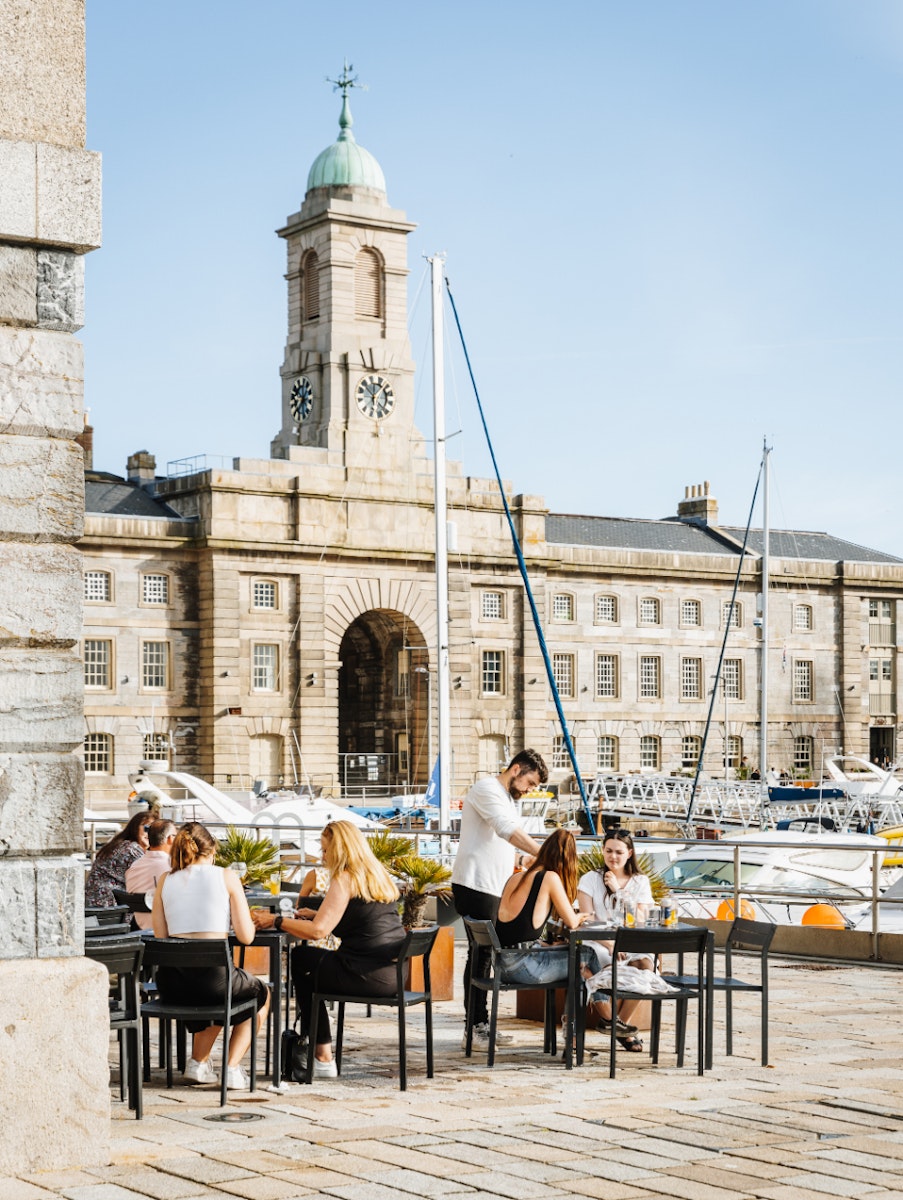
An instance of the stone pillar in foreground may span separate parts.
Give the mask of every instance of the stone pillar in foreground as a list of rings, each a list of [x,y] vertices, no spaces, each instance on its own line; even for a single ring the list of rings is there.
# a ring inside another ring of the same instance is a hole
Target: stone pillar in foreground
[[[80,655],[82,580],[79,553],[73,548],[83,523],[83,451],[73,440],[83,430],[83,348],[73,335],[83,324],[84,254],[100,244],[100,157],[85,150],[85,0],[0,0],[0,1174],[109,1161],[108,1023],[106,970],[83,957],[83,880],[75,854],[82,844],[83,777],[76,751],[83,739],[82,674]]]

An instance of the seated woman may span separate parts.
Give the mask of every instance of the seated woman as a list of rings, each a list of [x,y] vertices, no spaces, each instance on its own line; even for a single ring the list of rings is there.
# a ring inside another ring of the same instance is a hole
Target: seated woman
[[[308,943],[334,933],[342,942],[337,950],[304,946],[293,950],[291,964],[293,984],[300,1000],[303,1029],[309,1028],[312,994],[318,990],[373,997],[390,996],[396,992],[395,959],[406,934],[398,913],[399,892],[388,871],[375,857],[359,830],[348,821],[333,821],[322,833],[325,864],[332,877],[319,910],[300,908],[293,917],[276,916],[268,911],[255,909],[251,917],[258,928],[277,927]],[[318,1014],[318,1040],[315,1049],[314,1078],[335,1078],[338,1072],[332,1057],[331,1033],[325,1004],[321,1004]]]
[[[511,876],[504,887],[495,926],[500,943],[505,950],[501,959],[503,982],[546,984],[567,978],[567,946],[550,946],[541,948],[533,946],[553,912],[567,929],[577,928],[590,918],[586,913],[575,913],[573,907],[577,892],[577,856],[575,839],[569,831],[557,829],[543,842],[540,851],[528,869]],[[592,961],[592,952],[586,947],[580,947],[581,964]],[[512,948],[525,946],[529,947],[520,954]]]
[[[85,888],[85,905],[91,907],[112,907],[117,903],[113,894],[113,887],[125,890],[125,876],[127,869],[144,854],[148,847],[147,828],[153,819],[147,811],[132,816],[123,829],[101,848],[97,853],[88,875]]]
[[[180,828],[171,849],[171,870],[160,879],[156,890],[152,915],[154,936],[221,940],[228,936],[230,924],[238,941],[249,945],[256,935],[240,880],[235,873],[213,865],[218,843],[204,826],[191,821]],[[249,1090],[249,1081],[240,1064],[250,1046],[252,1034],[261,1028],[268,1012],[269,992],[262,980],[232,965],[232,1001],[257,1000],[257,1016],[237,1022],[230,1038],[228,1060],[225,1066],[229,1090]],[[201,1006],[223,1001],[229,981],[224,967],[216,970],[162,967],[157,971],[157,982],[163,1002]],[[216,1082],[217,1075],[209,1059],[222,1026],[191,1022],[187,1027],[193,1035],[192,1055],[184,1072],[186,1080],[200,1084]]]
[[[629,901],[637,905],[653,906],[653,898],[648,877],[639,871],[632,837],[626,829],[608,830],[603,841],[603,854],[606,866],[605,871],[590,871],[581,878],[578,885],[578,901],[581,912],[595,913],[602,922],[617,923],[616,900]],[[617,1023],[620,1044],[627,1050],[641,1052],[643,1048],[642,1039],[636,1036],[636,1026],[625,1023],[640,1001],[632,1000],[620,1002]],[[610,941],[589,942],[595,952],[599,971],[611,963],[614,943]],[[610,1028],[612,1017],[610,1004],[601,1000],[594,1002],[603,1028]],[[655,965],[649,958],[637,955],[622,956],[634,968],[653,970]]]

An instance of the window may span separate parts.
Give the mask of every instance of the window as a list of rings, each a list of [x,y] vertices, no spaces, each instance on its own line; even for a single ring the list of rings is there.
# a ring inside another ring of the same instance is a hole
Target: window
[[[85,736],[84,743],[84,769],[86,774],[113,774],[113,740],[111,735],[103,733],[90,733]]]
[[[573,622],[575,618],[574,596],[566,593],[560,593],[553,596],[552,613],[553,621]]]
[[[303,320],[311,320],[319,317],[320,309],[320,294],[318,260],[315,252],[311,250],[304,255],[302,262]]]
[[[253,691],[277,691],[278,681],[279,651],[278,645],[259,643],[252,646],[252,678],[251,685]]]
[[[687,735],[682,738],[681,751],[682,768],[696,768],[700,757],[702,746],[701,738],[694,735]]]
[[[356,254],[354,271],[355,315],[359,317],[371,317],[378,318],[382,316],[381,262],[378,254],[370,248],[363,248]]]
[[[795,660],[793,664],[793,702],[811,702],[813,698],[813,685],[814,679],[813,664],[812,660]]]
[[[395,693],[396,697],[410,697],[410,652],[406,650],[399,650],[396,654]]]
[[[610,654],[597,654],[596,659],[596,698],[614,699],[618,697],[618,659],[616,655]]]
[[[722,614],[722,624],[734,627],[740,627],[743,621],[742,604],[737,601],[727,601],[723,603]]]
[[[643,735],[640,739],[640,763],[641,769],[659,770],[660,766],[660,739],[653,735]]]
[[[797,631],[811,631],[813,628],[813,610],[811,605],[807,604],[795,604],[793,610],[793,628]]]
[[[597,738],[597,748],[596,763],[598,771],[616,771],[618,767],[618,738],[610,735],[604,735]]]
[[[144,760],[161,761],[168,760],[169,754],[169,745],[168,738],[163,734],[143,734],[143,749],[142,756]]]
[[[681,601],[680,618],[680,622],[681,626],[701,626],[701,603],[697,600],[691,599]]]
[[[496,591],[484,591],[481,595],[481,617],[485,620],[502,620],[504,617],[504,596],[502,592]]]
[[[563,734],[553,735],[552,746],[552,755],[551,764],[553,769],[565,769],[572,765]]]
[[[877,600],[873,599],[869,601],[869,618],[873,620],[890,621],[892,617],[891,601],[885,600]]]
[[[743,755],[742,737],[735,735],[729,735],[727,739],[727,766],[733,768],[739,768]]]
[[[407,776],[409,765],[409,742],[407,733],[400,732],[395,734],[395,748],[397,772],[401,775]]]
[[[640,600],[639,605],[639,623],[649,625],[661,625],[661,606],[660,602],[657,598],[649,597],[645,597]]]
[[[142,644],[142,688],[153,690],[169,690],[169,652],[168,643],[164,641],[147,641]]]
[[[112,641],[105,639],[86,639],[84,643],[84,685],[86,689],[110,689],[112,676]]]
[[[268,580],[254,580],[252,586],[252,607],[257,610],[275,610],[278,606],[278,588],[276,582]]]
[[[109,572],[103,571],[90,570],[85,572],[84,579],[84,601],[93,603],[110,602],[111,598],[111,576]]]
[[[810,773],[812,765],[812,738],[804,735],[794,737],[794,759],[793,764],[795,772]]]
[[[702,698],[702,660],[698,658],[683,658],[681,662],[681,699],[697,700]]]
[[[498,775],[503,771],[509,758],[506,740],[503,735],[485,735],[479,739],[479,768],[482,775]]]
[[[616,597],[611,595],[601,595],[596,597],[595,602],[595,623],[600,624],[618,624],[618,601]]]
[[[724,659],[722,666],[722,697],[729,700],[739,700],[743,698],[742,659]]]
[[[164,574],[145,574],[142,578],[142,599],[144,604],[155,605],[167,605],[169,601],[169,576]]]
[[[657,656],[641,656],[640,661],[640,681],[639,694],[640,698],[659,699],[661,694],[661,659]]]
[[[504,693],[504,652],[495,650],[482,651],[481,670],[481,689],[483,694],[492,695],[500,695]]]
[[[573,654],[563,653],[556,653],[552,655],[553,675],[556,687],[561,696],[573,697],[575,693],[575,662]]]
[[[869,677],[871,682],[888,682],[892,681],[892,659],[872,659],[869,663]]]

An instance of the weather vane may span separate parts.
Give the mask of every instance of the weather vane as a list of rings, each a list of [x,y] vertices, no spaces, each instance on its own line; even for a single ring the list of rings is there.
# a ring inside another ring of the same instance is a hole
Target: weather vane
[[[347,95],[349,90],[356,87],[360,90],[368,90],[367,85],[358,83],[358,77],[349,73],[353,71],[353,65],[344,60],[342,76],[338,79],[332,79],[326,76],[326,81],[334,85],[334,90],[341,90],[343,99],[347,99]]]

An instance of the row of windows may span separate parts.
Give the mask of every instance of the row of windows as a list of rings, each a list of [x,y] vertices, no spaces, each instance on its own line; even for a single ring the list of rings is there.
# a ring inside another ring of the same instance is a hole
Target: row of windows
[[[358,250],[354,265],[354,295],[355,317],[382,318],[384,307],[382,262],[378,252],[368,247]],[[309,250],[302,257],[301,272],[302,319],[307,322],[320,317],[321,308],[319,262],[315,250]]]
[[[170,642],[157,640],[144,640],[140,647],[140,688],[150,691],[172,691],[172,659]],[[93,639],[84,640],[83,655],[85,688],[93,691],[114,689],[115,679],[114,644],[112,639]],[[255,643],[251,649],[251,691],[279,691],[279,660],[280,648],[277,644]],[[128,682],[127,676],[121,682]]]
[[[595,658],[595,696],[599,699],[619,699],[621,694],[620,677],[620,654],[598,653]],[[663,698],[664,671],[661,655],[640,655],[638,667],[638,695],[639,699],[658,700]],[[702,658],[686,657],[681,659],[679,680],[680,698],[686,700],[703,700],[708,693]],[[489,696],[505,694],[505,651],[490,650],[482,652],[481,669],[481,691]],[[560,697],[574,699],[577,693],[576,655],[572,653],[552,653],[553,676]],[[742,659],[726,658],[722,663],[719,694],[726,700],[744,700],[744,664]],[[793,661],[792,682],[792,700],[801,703],[814,701],[814,664],[813,660],[797,659]]]
[[[162,573],[145,573],[140,576],[141,604],[164,606],[170,604],[170,575]],[[113,599],[113,574],[108,571],[91,569],[84,573],[84,601],[91,603],[111,603]],[[263,579],[251,581],[251,608],[255,610],[275,610],[279,608],[279,586],[277,581]]]
[[[620,599],[614,595],[597,595],[594,599],[594,624],[620,624]],[[657,597],[640,597],[637,602],[637,625],[660,626],[663,622],[662,601]],[[576,597],[571,593],[562,592],[552,595],[551,616],[553,621],[566,623],[576,621]],[[505,620],[505,593],[498,591],[482,591],[481,596],[481,617],[485,620]],[[703,605],[699,599],[682,599],[679,605],[679,623],[681,627],[703,627]],[[813,605],[800,603],[793,606],[793,630],[803,632],[814,629]],[[738,601],[724,601],[721,605],[721,626],[729,624],[737,628],[743,624],[743,604]]]
[[[602,772],[618,771],[620,767],[620,739],[613,735],[603,735],[596,738],[596,770]],[[662,770],[662,739],[656,735],[641,735],[639,747],[639,762],[642,770]],[[802,735],[794,738],[793,751],[793,765],[796,772],[807,772],[811,770],[813,761],[813,741],[811,737]],[[695,735],[687,735],[681,738],[681,768],[693,769],[697,766],[702,749],[702,738]],[[553,737],[551,764],[554,769],[568,769],[571,764],[563,734]],[[731,734],[727,740],[727,767],[739,768],[743,759],[743,738]]]

